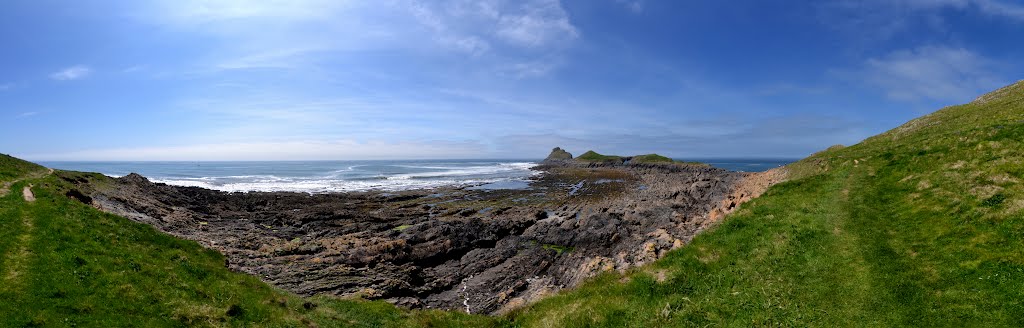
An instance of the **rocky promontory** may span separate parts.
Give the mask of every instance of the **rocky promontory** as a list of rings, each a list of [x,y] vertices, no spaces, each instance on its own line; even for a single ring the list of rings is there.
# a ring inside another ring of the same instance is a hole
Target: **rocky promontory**
[[[167,233],[192,240],[226,255],[229,268],[254,275],[273,285],[303,295],[325,294],[386,300],[404,307],[454,309],[475,313],[501,313],[526,304],[607,270],[623,270],[658,259],[667,251],[683,245],[741,203],[756,196],[785,176],[780,169],[762,173],[738,173],[697,164],[634,159],[640,156],[607,160],[574,159],[569,153],[557,147],[537,169],[543,172],[532,179],[528,189],[498,190],[468,187],[402,191],[310,194],[282,192],[229,193],[198,188],[157,184],[135,174],[113,179],[62,172],[56,173],[77,186],[75,199],[152,226]]]
[[[541,163],[550,163],[565,162],[573,160],[572,154],[564,150],[559,147],[555,147],[551,152]]]

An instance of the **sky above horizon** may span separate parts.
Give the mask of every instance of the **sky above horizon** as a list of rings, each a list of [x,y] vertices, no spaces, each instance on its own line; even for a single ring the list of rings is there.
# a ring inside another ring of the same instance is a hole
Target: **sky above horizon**
[[[131,1],[12,1],[0,2],[0,152],[32,160],[267,160],[477,158],[542,158],[557,145],[577,155],[589,149],[614,154],[658,153],[678,158],[800,158],[835,144],[853,144],[941,107],[968,102],[982,94],[1024,78],[1024,2],[1009,0],[927,0],[795,1],[773,0],[705,1],[608,0],[436,1],[398,0],[370,1],[316,0],[270,1],[213,0]]]

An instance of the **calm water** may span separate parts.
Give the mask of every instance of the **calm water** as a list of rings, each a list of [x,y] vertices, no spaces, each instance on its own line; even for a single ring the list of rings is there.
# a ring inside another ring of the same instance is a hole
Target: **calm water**
[[[696,161],[706,163],[716,167],[733,171],[748,172],[760,172],[785,165],[800,160],[798,159],[701,159]]]
[[[539,173],[530,169],[537,161],[523,160],[408,160],[404,161],[284,161],[262,162],[41,162],[46,166],[58,169],[103,173],[115,177],[137,172],[155,182],[184,186],[193,186],[226,191],[277,191],[322,192],[380,190],[390,191],[433,187],[490,184],[496,188],[503,186],[523,186],[529,177]],[[761,171],[787,164],[789,160],[703,160],[714,166],[737,171]]]

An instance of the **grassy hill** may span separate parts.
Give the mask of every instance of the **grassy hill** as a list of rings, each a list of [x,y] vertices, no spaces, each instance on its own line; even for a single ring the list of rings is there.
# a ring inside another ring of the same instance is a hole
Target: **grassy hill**
[[[638,155],[633,157],[630,161],[632,163],[672,163],[676,161],[668,157],[663,156],[656,154],[647,154],[645,155]]]
[[[579,161],[592,162],[621,162],[623,158],[621,156],[611,155],[603,155],[596,152],[592,150],[590,150],[576,157],[575,160]]]
[[[673,163],[687,165],[706,165],[708,164],[698,162],[682,161],[677,160],[657,154],[650,154],[631,156],[604,155],[591,150],[575,158],[576,161],[587,162],[620,163],[626,162],[632,164],[652,164],[656,163],[663,164],[668,164]]]
[[[708,164],[700,162],[692,161],[687,161],[677,160],[664,156],[657,154],[647,154],[645,155],[641,155],[633,156],[629,161],[630,164],[639,164],[658,163],[662,164],[671,163],[682,165],[692,165],[709,166]]]
[[[27,176],[31,174],[45,171],[45,168],[36,164],[29,162],[4,154],[0,154],[0,182],[10,182],[24,176]]]
[[[469,316],[454,312],[399,310],[385,303],[321,298],[305,299],[274,289],[249,276],[228,272],[222,256],[191,242],[176,239],[129,220],[99,212],[64,196],[67,184],[39,168],[2,157],[0,181],[20,179],[0,201],[0,326],[46,325],[51,326],[184,326],[457,326],[585,327],[724,326],[1024,326],[1024,163],[1024,84],[1016,84],[980,98],[974,103],[946,108],[849,147],[834,147],[788,166],[791,179],[743,206],[717,226],[661,260],[624,274],[606,273],[576,288],[500,318]],[[30,203],[21,199],[21,188],[32,183],[39,199]]]
[[[577,289],[543,301],[515,314],[516,325],[639,327],[662,326],[1024,326],[1024,192],[1020,183],[1024,174],[1024,82],[982,97],[974,103],[943,109],[851,147],[835,147],[789,166],[793,179],[772,188],[764,195],[746,204],[717,227],[695,238],[691,244],[659,261],[624,275],[607,274]]]

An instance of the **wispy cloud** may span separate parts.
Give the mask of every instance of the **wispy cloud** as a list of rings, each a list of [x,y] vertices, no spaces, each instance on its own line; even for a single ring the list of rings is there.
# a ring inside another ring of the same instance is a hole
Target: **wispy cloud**
[[[545,65],[555,69],[563,51],[581,36],[558,0],[499,0],[477,1],[456,0],[438,1],[406,0],[371,2],[321,1],[316,0],[251,2],[230,0],[188,1],[162,2],[135,15],[142,22],[165,25],[186,32],[207,34],[225,40],[202,57],[198,71],[207,72],[246,69],[264,69],[315,70],[326,62],[347,58],[354,53],[384,51],[394,55],[431,53],[449,57],[469,56],[473,61],[460,60],[460,68],[493,73],[492,68],[555,58]],[[525,77],[545,76],[551,69],[539,70],[533,65],[514,75]]]
[[[544,79],[566,63],[565,54],[581,36],[558,0],[419,1],[401,0],[370,2],[320,1],[258,1],[169,1],[137,12],[139,23],[160,25],[166,29],[219,41],[193,49],[192,62],[181,67],[179,74],[189,79],[227,86],[222,90],[193,91],[179,97],[173,107],[195,121],[192,132],[180,142],[201,143],[204,139],[238,143],[256,138],[282,138],[310,140],[319,143],[342,139],[365,140],[374,138],[430,140],[507,133],[513,126],[495,126],[493,122],[518,120],[532,105],[520,103],[495,105],[425,89],[421,86],[502,92],[521,79]],[[467,104],[478,104],[477,115],[464,115]],[[541,113],[560,113],[549,109]]]
[[[755,122],[741,122],[730,120],[706,121],[699,124],[711,126],[726,133],[713,134],[695,133],[684,127],[673,130],[658,131],[654,135],[635,132],[600,134],[572,135],[557,132],[542,134],[520,134],[503,136],[494,141],[497,147],[508,154],[534,154],[539,157],[552,147],[559,146],[577,155],[588,150],[617,154],[657,153],[679,158],[748,157],[780,157],[799,158],[821,149],[826,145],[857,143],[866,134],[864,121],[817,115],[773,117],[762,118]]]
[[[491,59],[498,59],[511,62],[535,61],[539,58],[550,57],[559,53],[580,36],[579,30],[570,22],[568,15],[558,0],[537,0],[517,1],[497,0],[476,2],[460,1],[407,1],[405,9],[418,23],[432,34],[431,38],[441,47],[475,56],[489,55]],[[538,76],[535,71],[522,76]]]
[[[278,0],[256,1],[234,0],[177,0],[173,1],[158,1],[152,13],[159,13],[160,22],[167,24],[176,24],[186,26],[195,26],[225,21],[268,18],[283,21],[301,21],[313,19],[326,19],[338,11],[350,6],[350,1],[338,0],[294,0],[286,1]]]
[[[323,47],[299,47],[295,48],[290,48],[274,49],[269,51],[244,55],[240,57],[228,59],[217,64],[215,68],[221,70],[248,69],[277,68],[278,69],[294,69],[309,64],[305,58],[322,51],[327,51],[330,49]]]
[[[867,10],[873,8],[883,7],[892,8],[901,8],[911,10],[934,10],[941,9],[974,10],[989,15],[1024,20],[1024,5],[1006,0],[843,0],[834,2],[830,5],[853,9],[862,9]]]
[[[147,69],[147,66],[143,65],[135,65],[124,68],[120,71],[123,73],[135,73],[143,71]]]
[[[981,14],[993,19],[1013,21],[1019,23],[1024,22],[1024,4],[1003,0],[837,0],[816,2],[814,6],[818,9],[817,16],[822,24],[846,34],[850,42],[868,46],[884,42],[903,35],[913,39],[934,33],[945,35],[950,31],[957,29],[948,18],[949,12],[967,12]]]
[[[0,91],[4,91],[8,90],[13,89],[14,85],[13,83],[3,83],[5,84],[0,84]]]
[[[964,102],[983,92],[1002,85],[1003,79],[996,74],[996,62],[966,49],[940,46],[930,46],[913,49],[896,51],[881,57],[867,59],[859,70],[835,71],[838,75],[866,83],[884,91],[889,98],[904,101],[931,101]]]
[[[895,0],[885,0],[892,3],[919,9],[934,9],[951,8],[965,10],[976,10],[984,14],[1024,21],[1024,4],[1010,2],[1003,0]]]
[[[776,96],[783,95],[787,96],[794,95],[819,95],[824,94],[830,91],[828,87],[820,85],[804,85],[785,82],[779,82],[758,87],[754,89],[754,94],[765,96]]]
[[[994,0],[975,0],[976,5],[984,12],[991,15],[1002,16],[1019,20],[1024,21],[1024,5],[1015,3],[1010,3]]]
[[[499,74],[506,76],[511,76],[517,78],[533,78],[545,76],[555,69],[562,65],[562,59],[558,56],[550,56],[552,57],[540,58],[519,62],[507,63],[498,67]]]
[[[537,1],[526,1],[519,5],[516,9],[504,14],[497,20],[496,35],[505,41],[517,45],[529,47],[540,47],[573,40],[579,36],[579,32],[569,21],[568,16],[557,0],[539,0]]]
[[[69,67],[51,74],[49,78],[60,81],[65,81],[81,79],[87,77],[92,73],[92,69],[86,66],[82,65],[78,65]]]
[[[139,147],[92,149],[55,153],[24,154],[23,157],[35,160],[231,160],[302,160],[355,159],[431,159],[480,158],[486,149],[481,143],[473,142],[429,141],[361,141],[346,139],[327,141],[276,141],[196,144],[154,147]]]
[[[13,117],[15,117],[21,119],[23,119],[29,117],[35,116],[40,113],[38,112],[22,112],[24,113],[20,113]]]
[[[632,12],[637,14],[642,13],[644,9],[644,5],[645,5],[643,0],[615,0],[615,2],[619,3]]]

